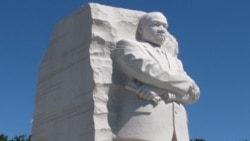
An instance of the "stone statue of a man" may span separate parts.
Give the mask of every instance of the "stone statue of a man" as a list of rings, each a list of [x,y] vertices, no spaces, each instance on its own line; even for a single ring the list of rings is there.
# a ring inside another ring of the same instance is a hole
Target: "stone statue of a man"
[[[120,109],[118,119],[118,127],[115,141],[189,141],[186,111],[183,104],[189,104],[195,102],[199,97],[200,92],[198,87],[192,79],[187,74],[183,69],[181,61],[177,57],[177,43],[173,36],[168,33],[167,29],[168,25],[166,17],[161,12],[151,12],[141,17],[137,31],[139,35],[138,41],[120,40],[114,52],[114,61],[115,65],[122,73],[124,80],[124,84],[125,90],[120,93]],[[176,45],[175,52],[169,52],[162,48],[166,45]]]

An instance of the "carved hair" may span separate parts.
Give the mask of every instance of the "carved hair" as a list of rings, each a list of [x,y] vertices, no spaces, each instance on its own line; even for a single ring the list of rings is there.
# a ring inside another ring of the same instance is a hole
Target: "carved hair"
[[[151,15],[160,14],[164,15],[163,14],[163,13],[157,11],[155,12],[150,12],[145,14],[140,18],[138,26],[140,27],[146,22],[149,20]]]

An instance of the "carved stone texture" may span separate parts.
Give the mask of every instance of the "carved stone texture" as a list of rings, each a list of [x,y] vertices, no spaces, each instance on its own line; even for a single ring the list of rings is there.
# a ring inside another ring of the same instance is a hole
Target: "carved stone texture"
[[[32,131],[32,141],[111,141],[114,136],[116,121],[116,97],[112,96],[119,92],[119,86],[112,82],[112,67],[111,52],[118,40],[123,39],[134,40],[139,17],[145,12],[143,12],[112,7],[91,3],[76,11],[57,24],[54,30],[45,55],[40,66],[38,78],[37,91],[35,99],[35,104],[34,119]]]

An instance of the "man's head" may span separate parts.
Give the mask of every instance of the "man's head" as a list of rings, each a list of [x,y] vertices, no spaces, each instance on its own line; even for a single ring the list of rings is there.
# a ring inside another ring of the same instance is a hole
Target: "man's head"
[[[166,36],[167,29],[168,25],[166,17],[160,12],[152,12],[145,14],[140,20],[138,30],[139,34],[141,38],[141,40],[148,42],[155,45],[160,46],[164,43]]]

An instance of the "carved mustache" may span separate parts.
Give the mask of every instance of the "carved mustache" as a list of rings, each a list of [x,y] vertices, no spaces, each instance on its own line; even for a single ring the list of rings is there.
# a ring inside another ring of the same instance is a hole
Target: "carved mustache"
[[[165,32],[163,33],[158,33],[154,36],[157,38],[161,41],[163,42],[164,40],[165,42],[166,36]]]

